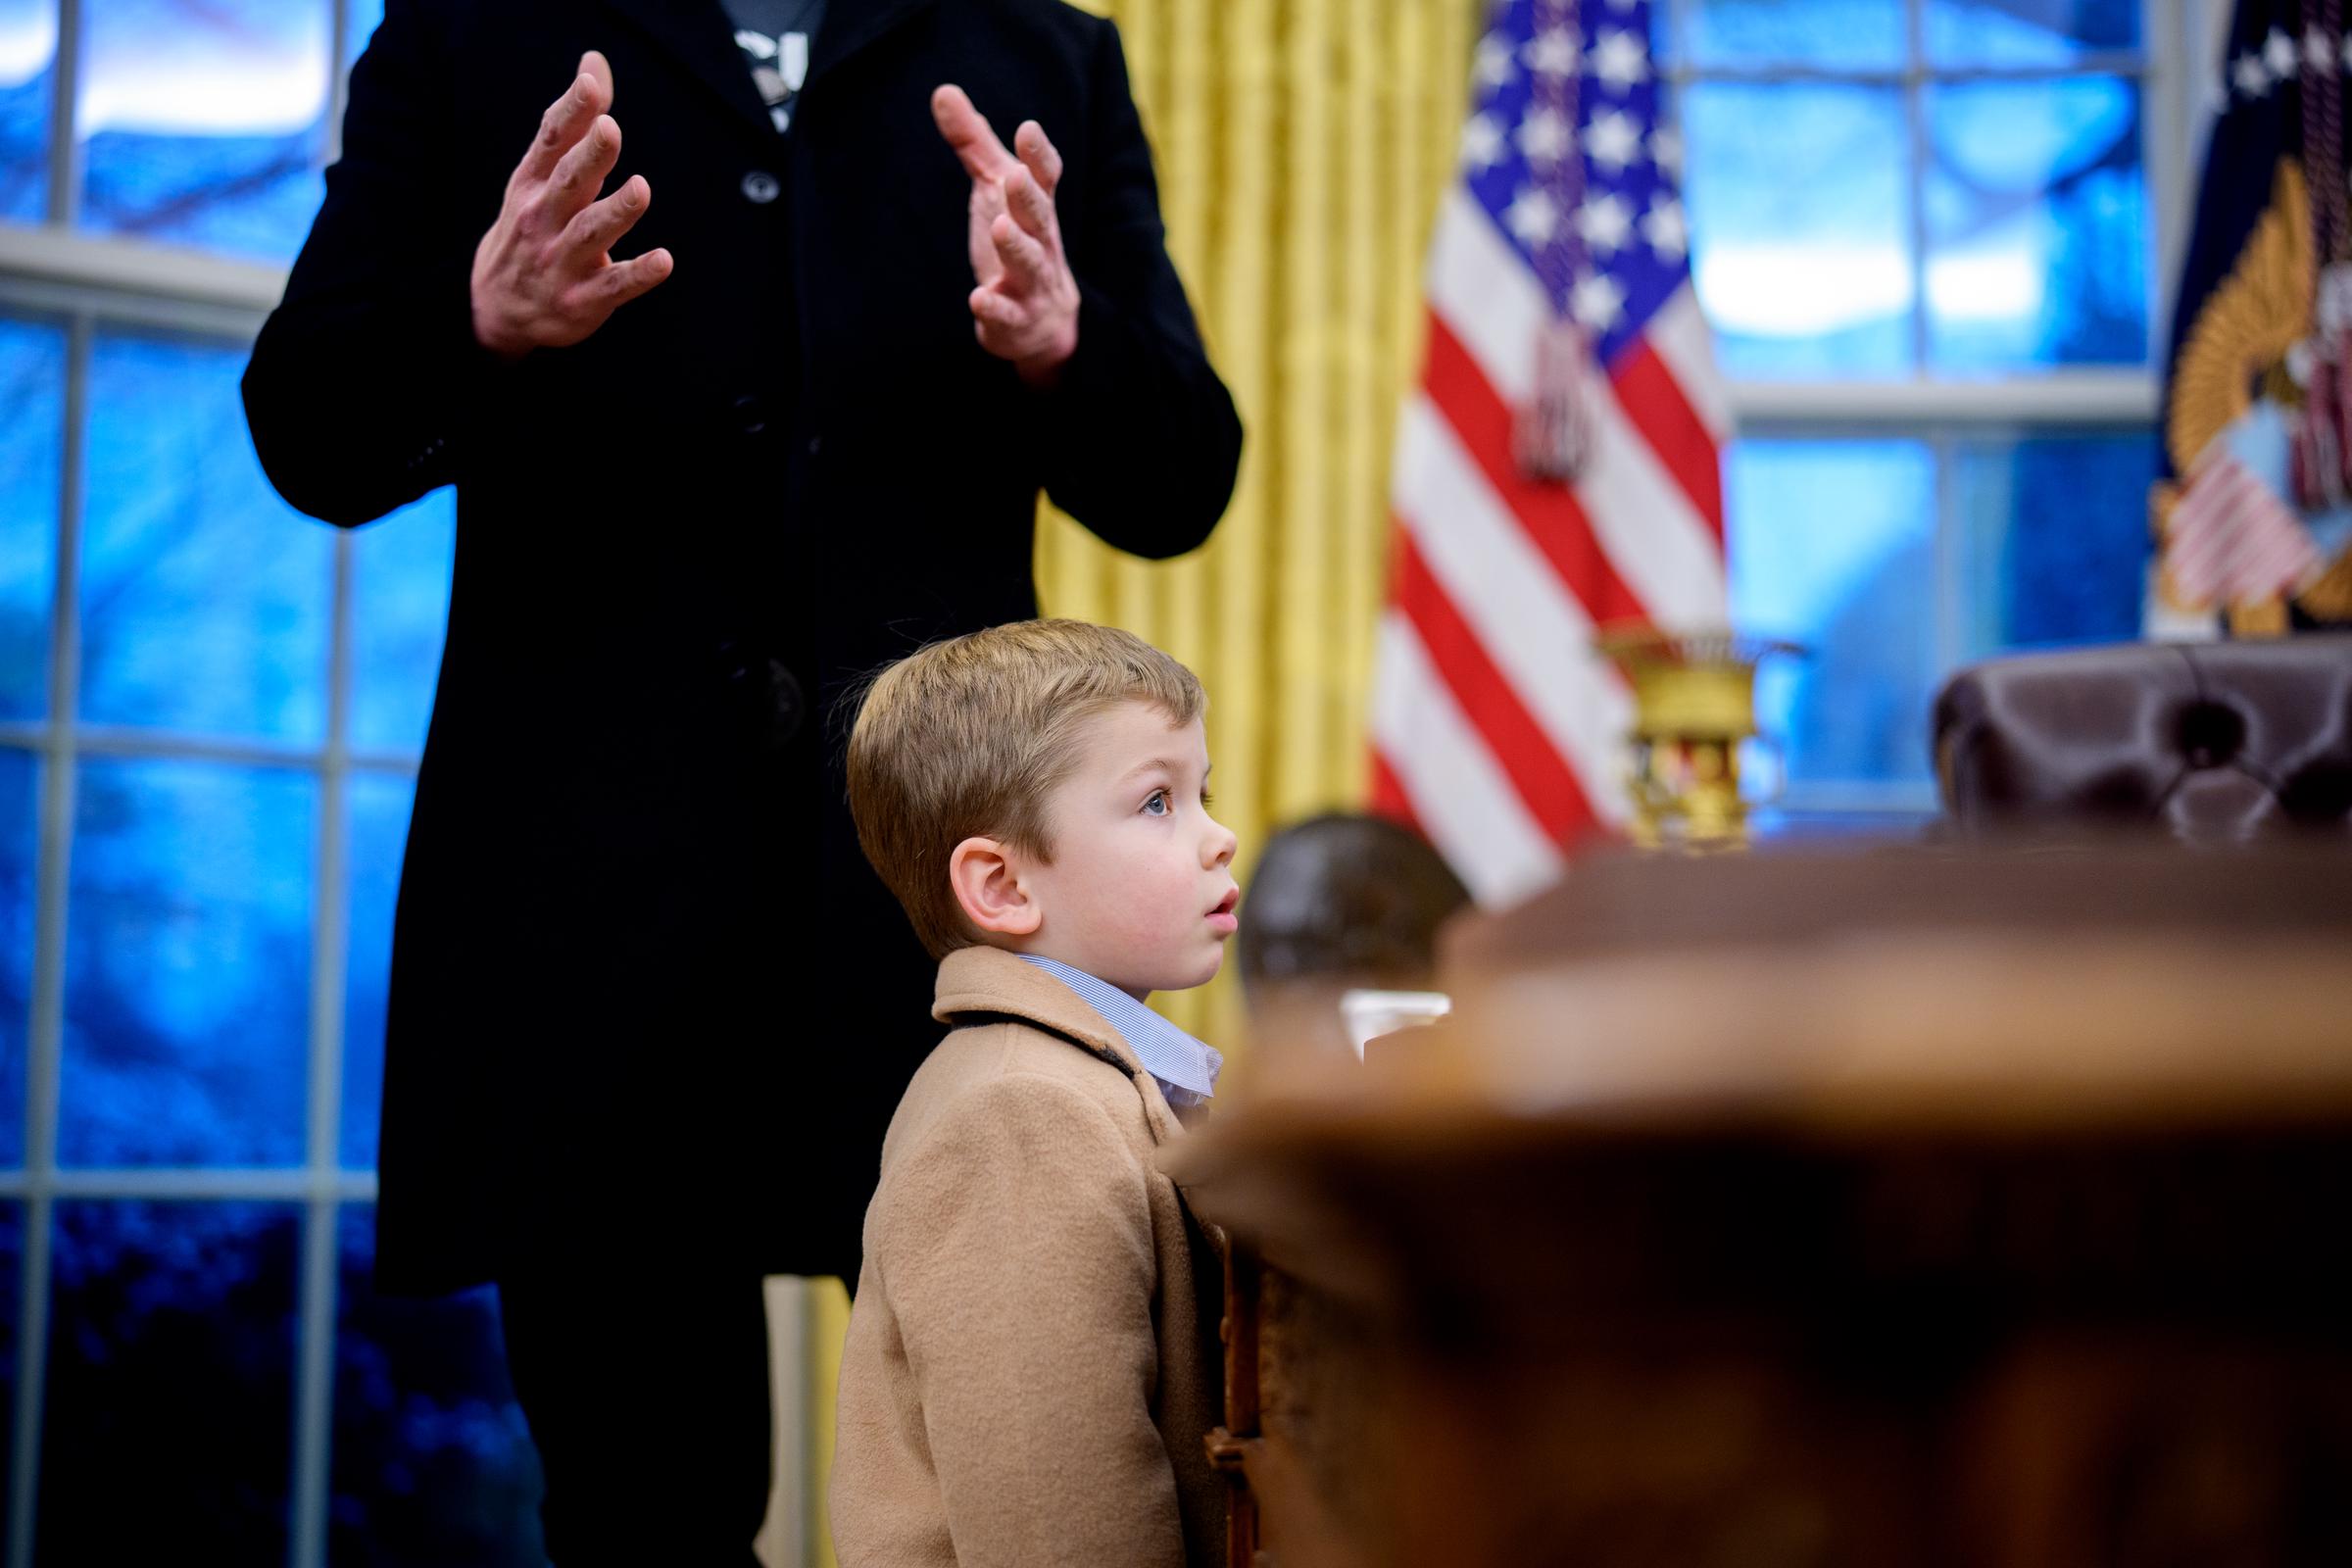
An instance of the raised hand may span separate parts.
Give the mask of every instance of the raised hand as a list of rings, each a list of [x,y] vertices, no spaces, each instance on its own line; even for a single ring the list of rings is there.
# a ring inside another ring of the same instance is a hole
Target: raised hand
[[[1050,386],[1077,345],[1080,295],[1063,247],[1053,197],[1063,168],[1061,158],[1035,121],[1024,122],[1015,132],[1016,157],[1005,148],[960,87],[943,84],[930,101],[936,124],[970,177],[967,246],[977,285],[967,299],[978,340],[989,353],[1012,363],[1031,385]]]
[[[614,97],[611,68],[599,51],[590,51],[581,57],[579,77],[544,114],[538,134],[508,182],[500,214],[477,247],[471,274],[472,323],[476,339],[502,358],[518,358],[537,348],[572,345],[593,334],[619,306],[649,291],[672,272],[668,250],[657,249],[623,263],[613,263],[608,251],[641,219],[651,202],[650,184],[634,174],[608,198],[595,199],[620,155],[620,130],[609,112]]]

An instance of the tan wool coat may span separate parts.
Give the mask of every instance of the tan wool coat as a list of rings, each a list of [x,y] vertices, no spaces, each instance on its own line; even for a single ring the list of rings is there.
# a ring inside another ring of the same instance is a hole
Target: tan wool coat
[[[836,1453],[828,1499],[841,1568],[1180,1568],[1223,1560],[1226,1499],[1203,1446],[1219,1416],[1216,1262],[1153,1152],[1184,1132],[1155,1082],[1101,1015],[1055,978],[992,948],[954,952],[939,969],[934,1015],[954,1028],[915,1074],[892,1120],[863,1232],[864,1259],[841,1366]]]

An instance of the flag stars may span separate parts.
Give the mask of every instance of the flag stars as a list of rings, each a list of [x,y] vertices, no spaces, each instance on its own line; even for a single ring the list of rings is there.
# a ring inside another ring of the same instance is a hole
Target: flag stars
[[[1531,113],[1522,123],[1517,134],[1520,149],[1531,164],[1544,166],[1556,164],[1569,153],[1574,143],[1573,130],[1566,117],[1556,109],[1545,107]]]
[[[1553,198],[1539,187],[1528,185],[1521,188],[1504,214],[1504,221],[1516,239],[1527,248],[1536,249],[1548,245],[1556,234],[1560,220],[1559,208]]]
[[[1614,29],[1601,33],[1592,56],[1591,71],[1596,78],[1623,92],[1647,79],[1650,72],[1647,53],[1642,39],[1630,30]]]
[[[2231,82],[2237,92],[2248,98],[2260,98],[2266,96],[2272,84],[2270,73],[2260,57],[2250,53],[2238,57],[2232,65]]]
[[[1666,196],[1656,196],[1640,223],[1643,238],[1651,249],[1665,260],[1680,260],[1688,251],[1688,234],[1685,217],[1678,201]]]
[[[1585,149],[1596,167],[1612,174],[1623,171],[1639,157],[1642,144],[1641,134],[1634,120],[1622,112],[1611,110],[1594,116],[1584,136]]]
[[[1576,214],[1576,228],[1589,250],[1596,256],[1612,255],[1623,246],[1631,230],[1633,221],[1631,210],[1622,198],[1612,193],[1584,203]]]
[[[1678,129],[1670,125],[1660,124],[1653,130],[1648,143],[1649,158],[1657,167],[1671,176],[1680,176],[1683,164],[1683,148]]]
[[[1465,124],[1461,139],[1460,156],[1463,167],[1472,173],[1484,173],[1502,157],[1504,137],[1501,127],[1492,116],[1482,113],[1471,118]]]
[[[1579,38],[1572,29],[1561,24],[1543,30],[1531,39],[1522,53],[1522,59],[1529,70],[1541,75],[1563,78],[1576,73],[1579,61]]]
[[[1607,332],[1622,319],[1627,291],[1607,273],[1588,272],[1578,278],[1571,290],[1569,305],[1571,313],[1580,323],[1597,332]]]
[[[2338,55],[2337,44],[2324,28],[2315,24],[2306,30],[2303,44],[2305,68],[2313,72],[2328,72],[2336,66]]]
[[[1509,85],[1516,76],[1517,70],[1510,41],[1500,36],[1491,34],[1481,39],[1477,47],[1474,70],[1477,80],[1487,88],[1499,88]]]
[[[2296,72],[2299,57],[2293,40],[2280,28],[2273,27],[2267,36],[2264,47],[2264,62],[2273,77],[2282,79]]]

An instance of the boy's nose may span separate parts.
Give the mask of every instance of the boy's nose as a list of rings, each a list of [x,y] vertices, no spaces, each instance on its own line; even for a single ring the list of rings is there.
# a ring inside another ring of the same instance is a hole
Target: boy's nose
[[[1204,864],[1212,869],[1225,865],[1231,861],[1238,850],[1238,838],[1232,831],[1212,818],[1210,824],[1211,830],[1204,841]]]

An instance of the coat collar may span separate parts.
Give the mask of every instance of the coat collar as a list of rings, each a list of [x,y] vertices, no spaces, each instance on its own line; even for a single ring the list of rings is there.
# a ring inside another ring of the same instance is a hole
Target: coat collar
[[[808,81],[813,83],[839,68],[841,64],[933,5],[938,0],[831,0],[812,51]],[[935,83],[924,83],[926,96]]]
[[[733,28],[720,0],[603,0],[604,5],[655,40],[714,96],[728,113],[764,137],[774,136],[769,115],[733,41]],[[818,34],[810,62],[809,85],[937,0],[834,0]],[[627,83],[621,82],[619,112],[625,119]]]
[[[774,133],[766,109],[733,39],[733,28],[720,0],[602,0],[606,7],[647,34],[723,104],[726,110],[771,137]],[[627,123],[629,85],[626,79],[617,80],[615,113]]]
[[[953,1026],[961,1014],[990,1013],[1017,1016],[1104,1050],[1123,1063],[1140,1091],[1155,1144],[1168,1142],[1180,1125],[1159,1087],[1126,1041],[1101,1014],[1061,981],[1010,955],[988,947],[969,947],[954,951],[943,960],[937,978],[933,1017]]]

